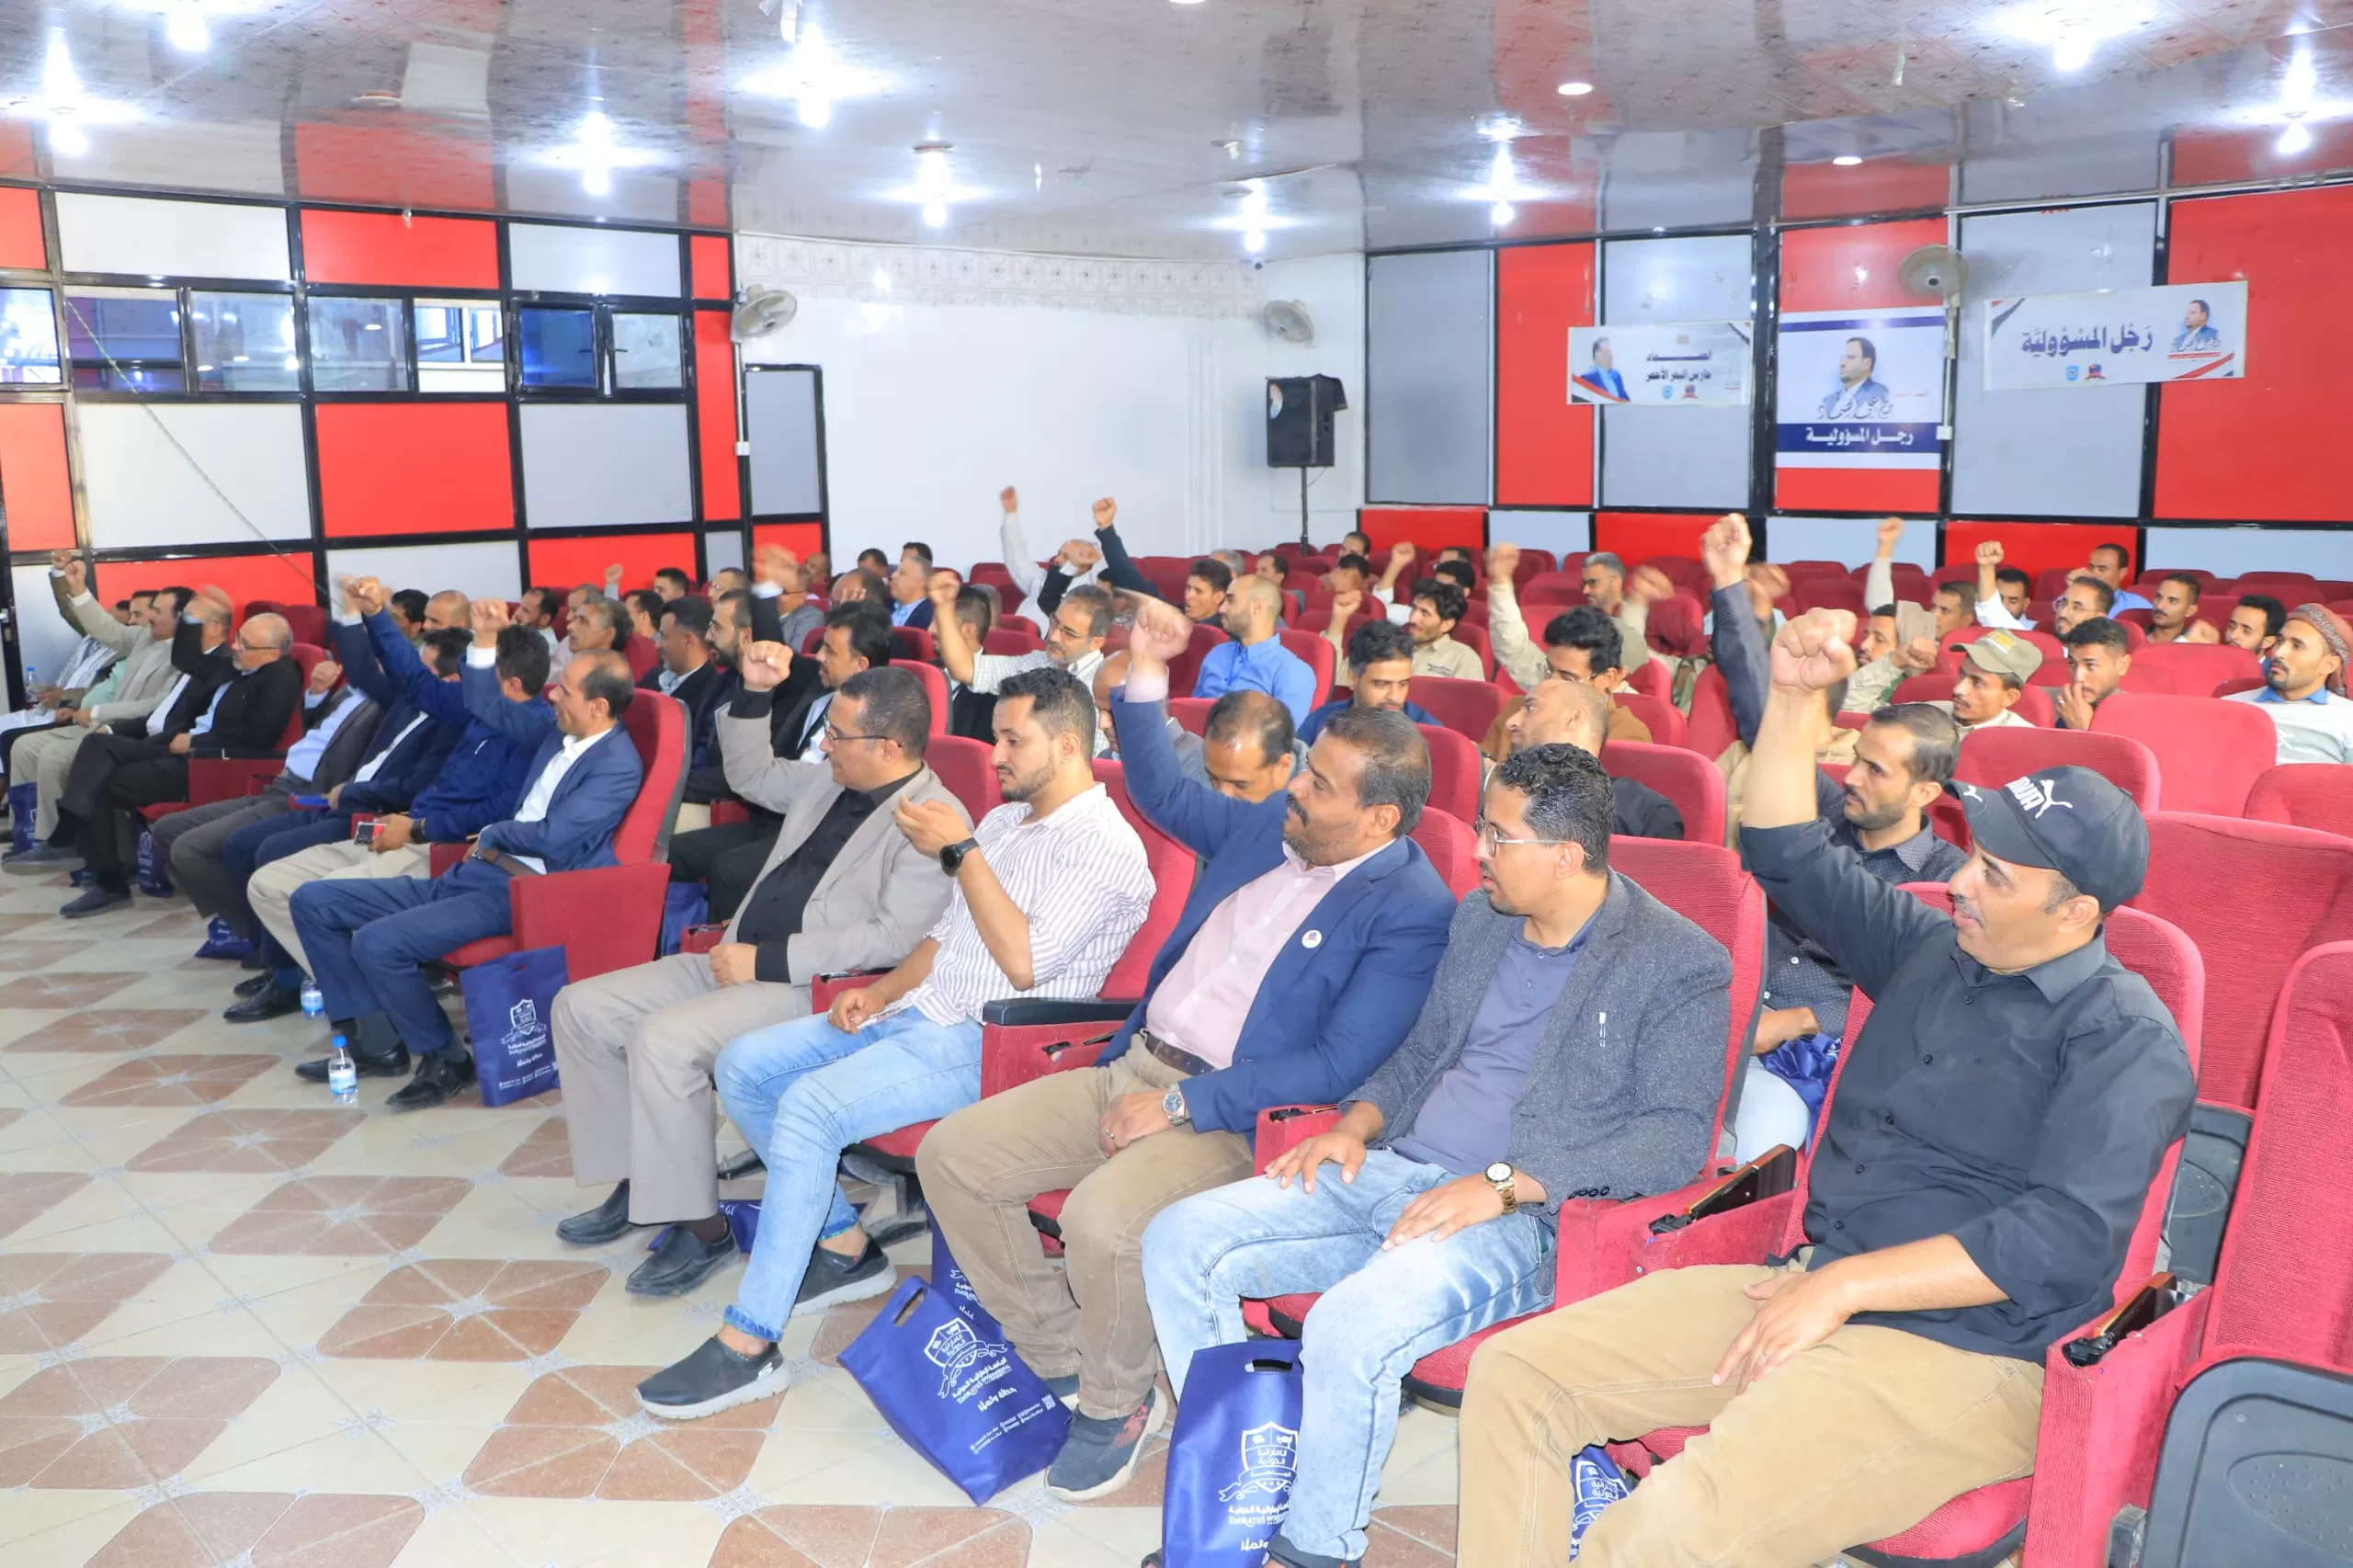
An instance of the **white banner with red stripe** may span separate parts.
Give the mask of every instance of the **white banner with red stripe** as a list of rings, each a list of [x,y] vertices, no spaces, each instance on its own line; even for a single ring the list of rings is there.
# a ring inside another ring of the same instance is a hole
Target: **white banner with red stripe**
[[[2247,353],[2247,284],[2240,280],[1988,300],[1983,307],[1984,387],[1990,391],[2244,378]]]

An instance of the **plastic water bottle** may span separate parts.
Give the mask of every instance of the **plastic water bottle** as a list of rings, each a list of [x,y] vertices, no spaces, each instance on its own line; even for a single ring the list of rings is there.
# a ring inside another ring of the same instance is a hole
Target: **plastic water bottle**
[[[324,1008],[323,994],[315,981],[306,978],[301,991],[301,1008],[302,1016],[307,1019],[316,1019],[324,1017]]]
[[[346,1037],[339,1033],[333,1037],[333,1053],[328,1071],[328,1084],[335,1101],[339,1105],[351,1106],[357,1103],[357,1068],[348,1051]]]

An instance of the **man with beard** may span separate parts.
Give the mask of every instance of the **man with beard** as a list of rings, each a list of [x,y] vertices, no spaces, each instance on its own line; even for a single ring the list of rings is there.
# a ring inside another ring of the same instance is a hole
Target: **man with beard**
[[[1012,656],[982,653],[955,612],[961,583],[953,572],[934,572],[927,589],[936,612],[932,627],[941,665],[949,678],[979,693],[1001,696],[1009,678],[1026,672],[1051,667],[1068,672],[1085,687],[1090,684],[1103,659],[1103,642],[1110,631],[1113,603],[1109,590],[1089,584],[1067,589],[1054,608],[1042,649]]]
[[[2353,700],[2347,699],[2347,667],[2353,655],[2345,621],[2321,604],[2306,604],[2289,613],[2266,664],[2266,686],[2253,692],[2234,694],[2230,699],[2253,703],[2272,719],[2279,730],[2276,763],[2353,763]]]
[[[956,1113],[926,1138],[917,1159],[934,1216],[979,1297],[1031,1368],[1076,1402],[1077,1416],[1045,1485],[1066,1502],[1104,1496],[1126,1484],[1167,1409],[1154,1384],[1161,1369],[1142,1297],[1142,1234],[1152,1216],[1188,1195],[1248,1176],[1257,1115],[1279,1105],[1327,1103],[1370,1074],[1404,1039],[1442,953],[1454,901],[1410,835],[1430,790],[1427,747],[1410,719],[1375,708],[1350,710],[1330,720],[1287,792],[1254,802],[1183,778],[1159,706],[1190,630],[1177,608],[1155,600],[1139,603],[1125,687],[1111,697],[1131,797],[1139,811],[1201,858],[1203,869],[1176,928],[1153,962],[1143,996],[1092,1069],[1051,1075]],[[1022,1215],[1033,1197],[1072,1187],[1061,1217],[1066,1271],[1041,1256]]]

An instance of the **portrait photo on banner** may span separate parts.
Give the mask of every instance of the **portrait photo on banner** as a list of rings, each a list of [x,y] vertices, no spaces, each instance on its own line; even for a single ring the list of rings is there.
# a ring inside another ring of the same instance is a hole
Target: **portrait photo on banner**
[[[2245,375],[2248,344],[2248,284],[2243,280],[1987,300],[1982,307],[1984,388],[1989,391],[2241,379]]]
[[[1776,381],[1777,467],[1934,468],[1939,466],[1945,410],[1946,323],[1940,309],[1905,308],[1868,313],[1847,311],[1786,313],[1778,324]]]
[[[1574,403],[1660,406],[1714,407],[1746,405],[1753,379],[1752,324],[1743,321],[1569,327],[1567,399]]]

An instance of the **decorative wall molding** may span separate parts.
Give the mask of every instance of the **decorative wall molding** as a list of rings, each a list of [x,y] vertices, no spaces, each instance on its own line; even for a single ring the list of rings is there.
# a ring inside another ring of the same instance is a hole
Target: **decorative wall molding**
[[[847,299],[868,303],[1048,308],[1211,320],[1254,318],[1265,301],[1264,286],[1256,268],[1231,262],[1129,259],[865,244],[745,233],[738,235],[738,281],[783,288],[802,296]]]

